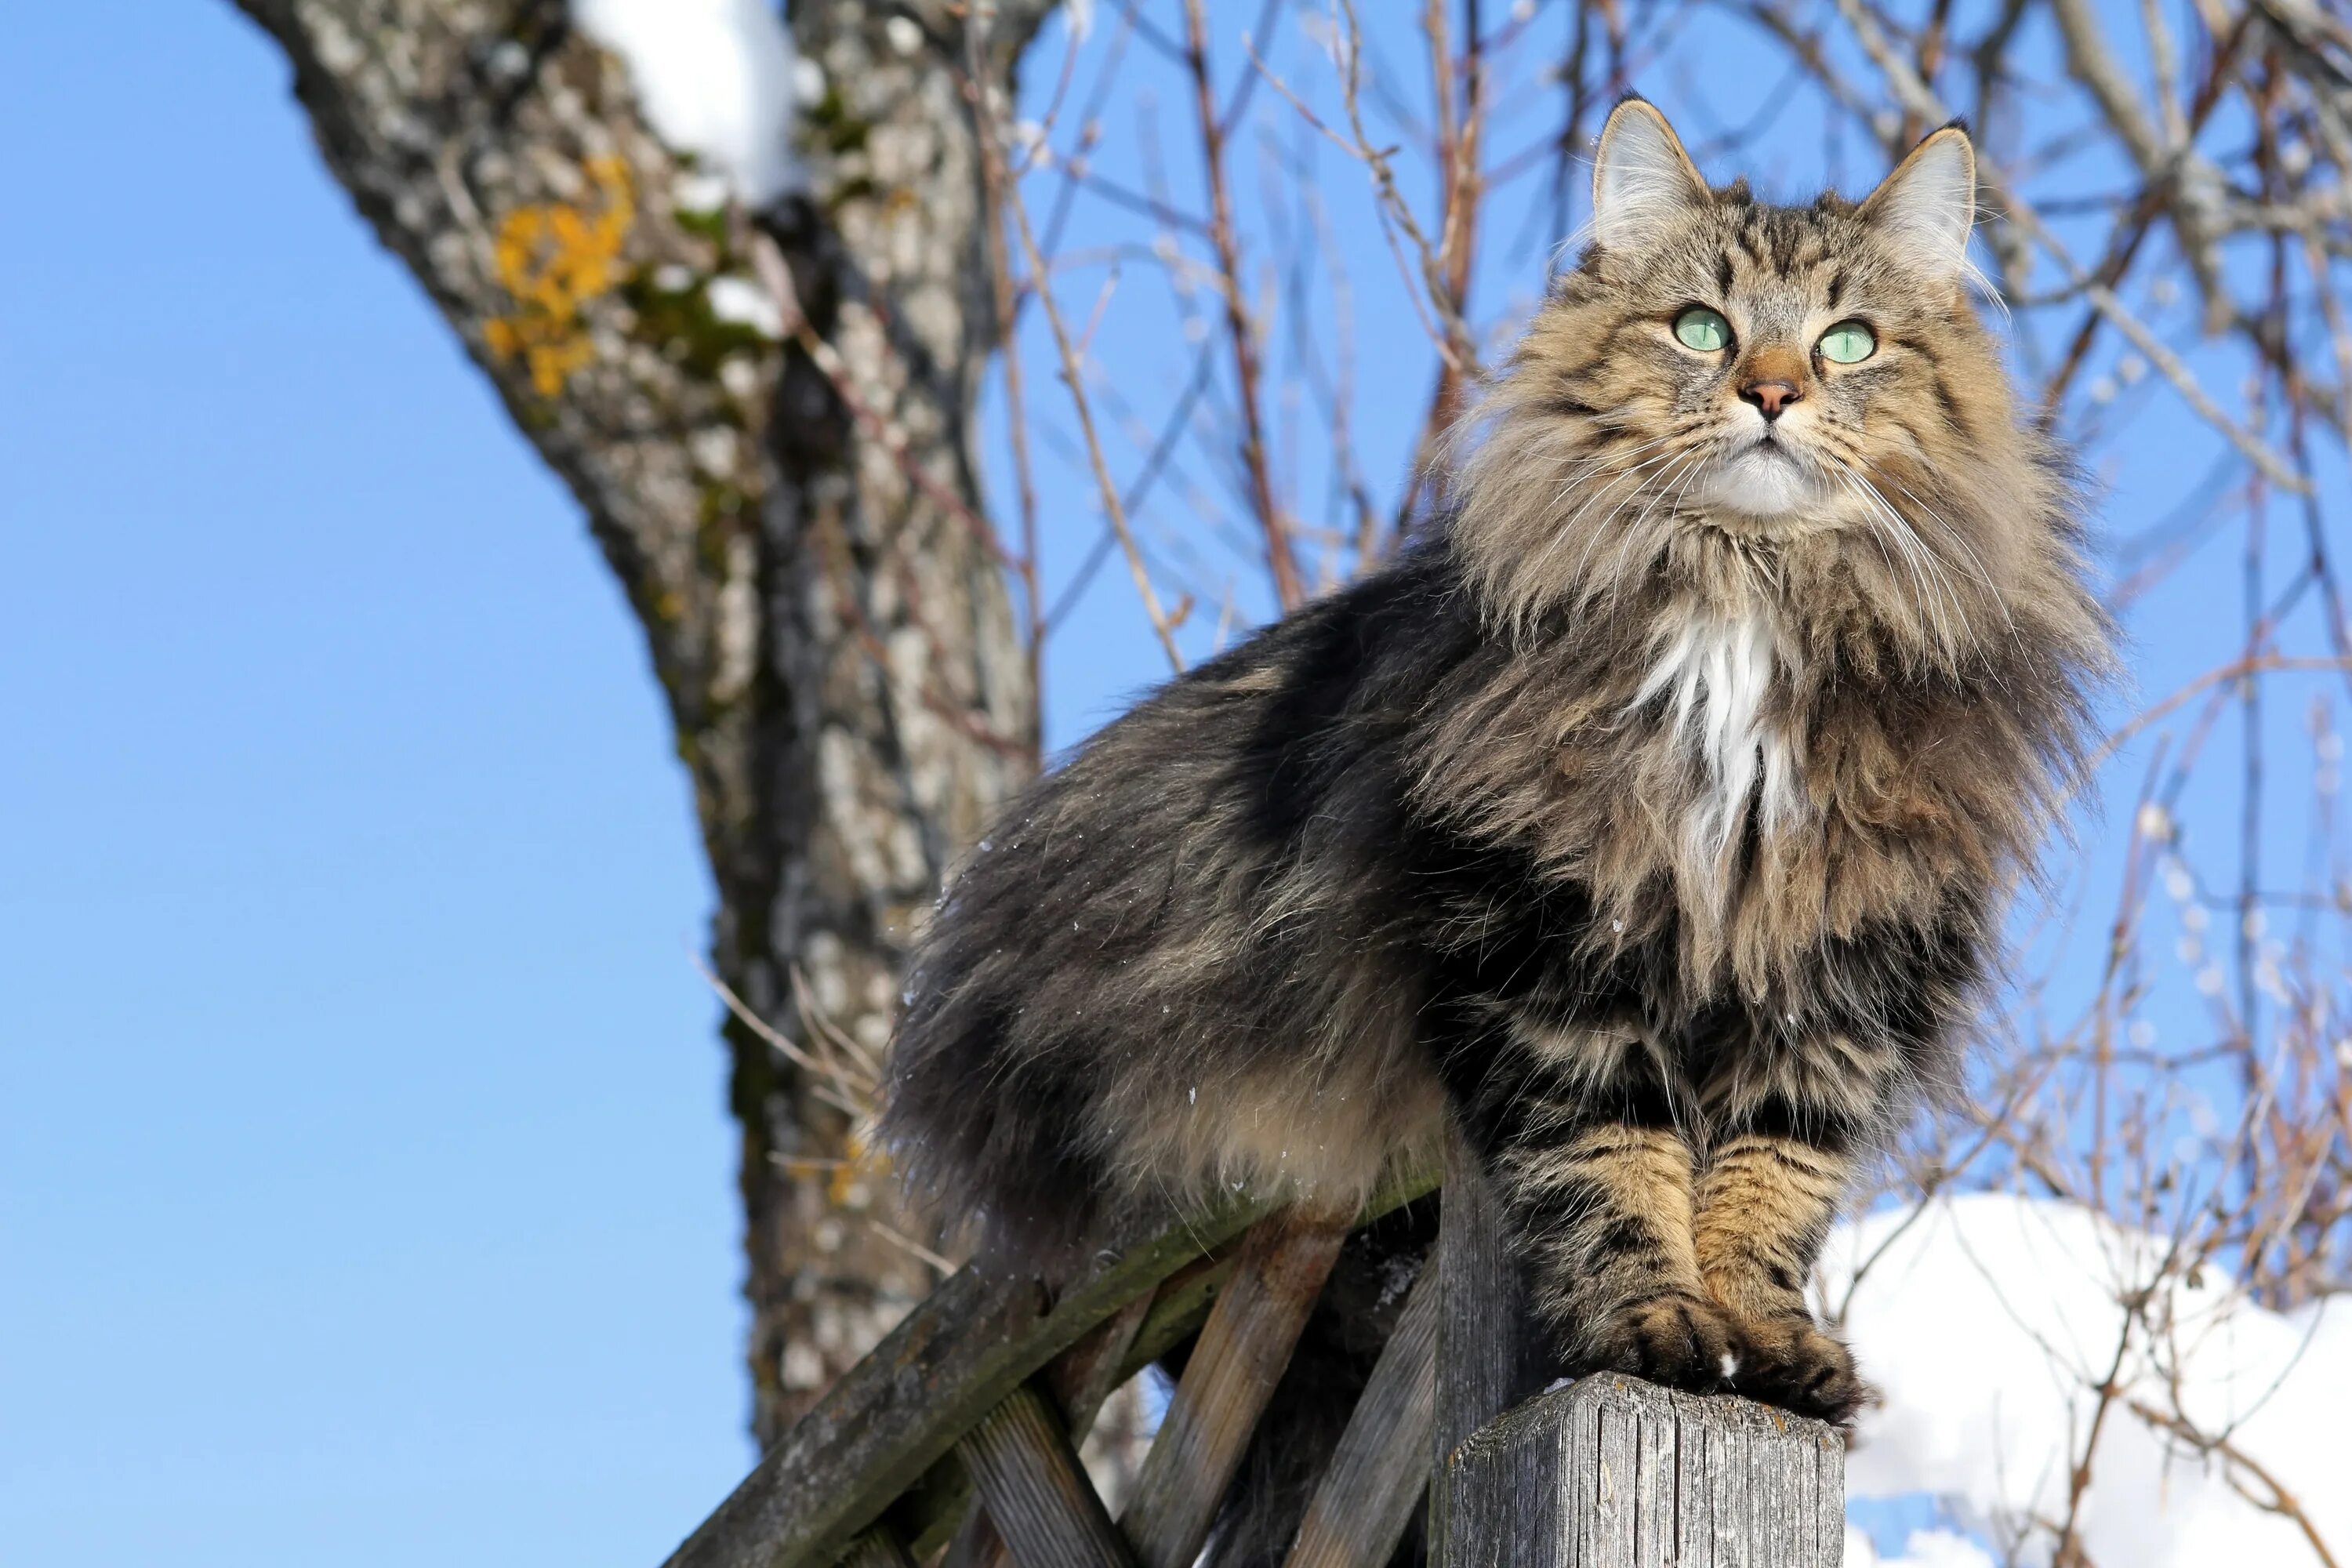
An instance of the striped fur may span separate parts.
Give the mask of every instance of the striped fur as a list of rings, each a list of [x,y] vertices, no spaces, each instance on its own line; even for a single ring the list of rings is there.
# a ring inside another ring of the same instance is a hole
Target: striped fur
[[[1699,184],[1655,111],[1633,100],[1614,114],[1601,146],[1601,237],[1562,279],[1461,437],[1448,510],[1383,568],[1157,691],[1030,790],[955,877],[919,950],[881,1131],[949,1223],[974,1222],[986,1255],[1051,1270],[1120,1202],[1192,1202],[1233,1185],[1345,1210],[1397,1164],[1428,1163],[1450,1112],[1496,1180],[1561,1365],[1620,1368],[1688,1388],[1732,1387],[1838,1418],[1862,1392],[1846,1353],[1807,1318],[1801,1288],[1846,1184],[1922,1093],[1949,1083],[2008,900],[2079,765],[2087,687],[2106,668],[2106,627],[2083,584],[2064,463],[2017,419],[1998,353],[1943,250],[1966,139],[1940,132],[1867,203],[1777,207]],[[1721,311],[1738,342],[1712,357],[1679,345],[1671,323],[1692,304]],[[1845,318],[1867,320],[1880,346],[1860,364],[1824,364],[1811,345]],[[1802,393],[1769,427],[1738,389],[1767,372]]]

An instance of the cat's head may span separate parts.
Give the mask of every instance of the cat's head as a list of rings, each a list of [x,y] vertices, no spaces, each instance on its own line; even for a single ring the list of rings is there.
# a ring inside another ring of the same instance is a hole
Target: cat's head
[[[1930,134],[1859,205],[1828,194],[1806,206],[1759,203],[1743,183],[1710,189],[1661,113],[1632,98],[1611,115],[1596,148],[1591,239],[1490,386],[1460,474],[1458,534],[1494,606],[1515,622],[1654,583],[1708,552],[1866,582],[1915,647],[1949,656],[1999,626],[2006,599],[2052,566],[2064,572],[2066,488],[2046,446],[2019,424],[1999,349],[1972,308],[1968,246],[1977,207],[1974,149],[1958,125]]]

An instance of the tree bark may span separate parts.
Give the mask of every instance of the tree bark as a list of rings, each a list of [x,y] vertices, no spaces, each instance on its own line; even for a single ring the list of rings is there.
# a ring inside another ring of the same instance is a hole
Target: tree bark
[[[1034,684],[980,497],[971,430],[979,375],[997,335],[982,237],[985,207],[962,26],[944,5],[803,0],[792,9],[799,51],[824,71],[824,98],[802,111],[806,191],[759,220],[721,205],[639,115],[623,66],[569,26],[562,0],[236,0],[284,48],[327,163],[383,242],[409,265],[539,451],[576,494],[643,626],[688,773],[718,894],[712,963],[745,1007],[790,1043],[779,1047],[738,1016],[727,1022],[745,1217],[754,1434],[763,1445],[931,1288],[930,1268],[898,1240],[887,1179],[861,1161],[853,1137],[861,1053],[878,1056],[889,1030],[906,946],[951,857],[1034,767]],[[758,247],[777,246],[831,370],[713,302],[758,280]],[[982,69],[999,94],[1051,0],[1000,5]]]

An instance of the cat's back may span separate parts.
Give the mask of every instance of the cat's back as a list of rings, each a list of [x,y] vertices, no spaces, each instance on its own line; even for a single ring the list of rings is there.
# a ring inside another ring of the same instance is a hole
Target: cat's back
[[[951,879],[910,966],[907,1007],[892,1053],[882,1137],[908,1178],[950,1219],[983,1210],[988,1241],[1024,1258],[1056,1251],[1085,1234],[1103,1196],[1181,1172],[1318,1191],[1357,1188],[1379,1174],[1371,1144],[1395,1135],[1382,1107],[1407,1051],[1395,1021],[1403,977],[1383,972],[1378,940],[1381,845],[1403,811],[1410,735],[1433,691],[1476,638],[1442,542],[1430,541],[1343,591],[1303,607],[1152,693],[1024,793]],[[1301,1124],[1328,1128],[1321,1152],[1253,1144],[1246,1129]],[[1341,1064],[1329,1042],[1349,1031],[1359,1039]]]

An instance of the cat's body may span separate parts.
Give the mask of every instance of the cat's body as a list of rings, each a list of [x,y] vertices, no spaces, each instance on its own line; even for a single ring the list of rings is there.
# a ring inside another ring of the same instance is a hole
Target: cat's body
[[[1227,1183],[1345,1211],[1395,1165],[1430,1163],[1451,1111],[1497,1187],[1559,1359],[1846,1416],[1861,1392],[1848,1358],[1808,1316],[1801,1289],[1847,1180],[1925,1089],[1948,1081],[2003,911],[2077,756],[2084,681],[2105,660],[2105,625],[2083,588],[2062,466],[2015,421],[1996,353],[1961,288],[1973,170],[1958,132],[1930,139],[1869,204],[1776,209],[1701,185],[1654,110],[1633,101],[1613,116],[1599,158],[1595,246],[1562,281],[1492,389],[1445,514],[1385,567],[1171,683],[1097,736],[1017,805],[954,880],[918,956],[883,1127],[896,1156],[951,1217],[977,1215],[992,1249],[1048,1262],[1129,1195],[1190,1202]]]

